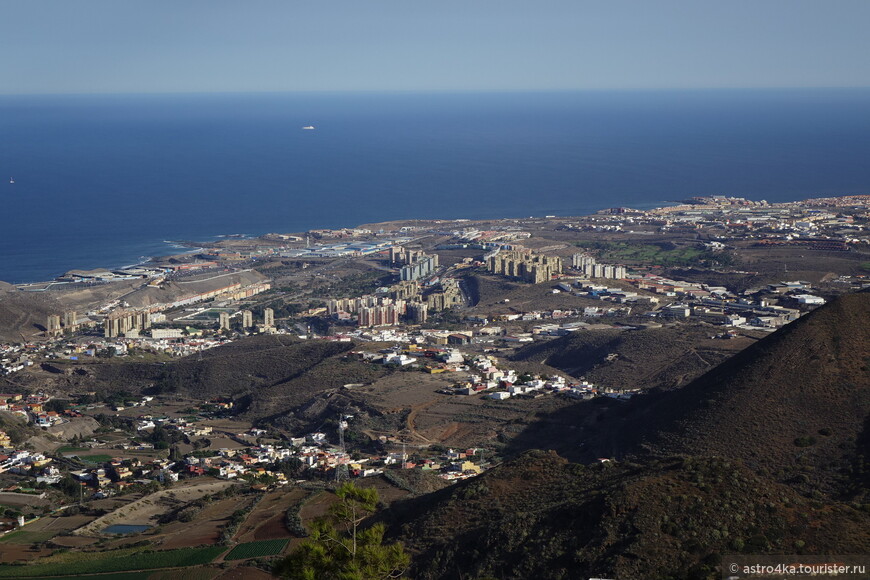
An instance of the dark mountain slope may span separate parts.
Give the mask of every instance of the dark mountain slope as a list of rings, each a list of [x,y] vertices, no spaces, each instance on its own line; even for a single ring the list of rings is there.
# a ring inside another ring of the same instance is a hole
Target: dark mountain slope
[[[118,360],[108,364],[83,365],[95,386],[122,388],[142,388],[147,385],[153,385],[152,390],[158,392],[175,392],[203,398],[236,395],[286,382],[306,372],[334,356],[340,355],[353,348],[353,344],[321,341],[304,341],[284,336],[272,336],[249,337],[194,355],[160,364]]]
[[[274,337],[256,337],[235,342],[211,351],[200,360],[192,356],[171,364],[168,381],[179,381],[179,389],[185,393],[201,396],[214,396],[224,394],[234,394],[270,388],[298,377],[335,356],[343,354],[353,348],[353,343],[314,341],[289,341],[282,336],[279,341]]]
[[[270,335],[249,337],[194,355],[161,363],[139,362],[134,358],[92,359],[81,361],[56,361],[39,369],[22,373],[16,380],[27,386],[71,393],[83,391],[173,393],[205,399],[223,396],[240,396],[252,394],[266,406],[275,406],[282,397],[308,397],[325,388],[339,387],[349,382],[367,382],[369,375],[379,376],[390,371],[354,360],[344,360],[345,354],[355,346],[351,342],[306,341],[284,336]]]
[[[715,331],[708,327],[680,326],[653,327],[636,330],[604,330],[582,331],[545,342],[536,342],[522,348],[510,359],[516,361],[532,361],[544,363],[577,377],[583,377],[601,386],[619,388],[670,388],[685,385],[738,351],[752,343],[752,339],[745,338],[729,341],[709,339]]]
[[[512,442],[515,452],[541,447],[553,449],[569,459],[587,462],[601,456],[618,458],[676,454],[721,456],[744,461],[747,465],[783,481],[821,487],[825,492],[856,494],[867,477],[864,465],[870,457],[870,437],[867,426],[870,404],[870,293],[859,293],[842,297],[754,344],[681,389],[665,392],[658,390],[624,403],[601,399],[568,407],[529,427]]]
[[[552,453],[530,451],[480,476],[433,494],[392,506],[385,516],[393,533],[415,551],[415,578],[493,577],[506,578],[568,578],[587,577],[684,579],[721,577],[717,568],[723,554],[739,552],[750,554],[864,554],[870,549],[870,514],[860,486],[868,481],[861,465],[867,442],[870,294],[844,296],[751,347],[682,389],[637,398],[628,404],[604,401],[585,403],[585,423],[572,425],[570,408],[557,418],[557,427],[539,427],[531,441],[549,432],[555,448],[570,450],[577,457],[593,457],[605,448],[628,460],[585,465],[569,463]]]
[[[361,417],[366,414],[381,415],[352,392],[341,388],[348,383],[370,383],[395,371],[388,367],[363,362],[347,353],[356,346],[350,342],[307,341],[285,336],[251,336],[189,357],[162,362],[138,362],[135,357],[78,361],[56,360],[16,377],[18,386],[67,394],[95,391],[100,395],[119,392],[152,394],[172,394],[204,400],[231,396],[235,402],[234,411],[245,418],[262,425],[272,425],[295,432],[323,428],[326,420],[334,422],[341,412]]]
[[[705,578],[714,576],[723,553],[866,553],[870,546],[868,514],[844,505],[826,505],[801,496],[788,486],[772,483],[736,462],[714,459],[668,458],[643,464],[571,464],[553,453],[530,452],[479,477],[435,493],[393,505],[384,516],[394,537],[402,539],[416,555],[411,577],[425,579],[466,577],[529,578]]]
[[[394,371],[387,367],[368,364],[344,356],[345,350],[322,358],[318,362],[279,382],[257,388],[252,393],[251,404],[246,413],[249,418],[254,419],[264,418],[268,423],[275,419],[277,424],[287,428],[299,427],[299,423],[284,420],[288,410],[294,409],[292,415],[298,418],[306,417],[310,420],[330,415],[334,420],[338,411],[342,409],[351,414],[358,414],[362,408],[371,411],[365,404],[356,399],[346,401],[344,395],[331,402],[335,390],[346,384],[361,383],[370,383]],[[353,346],[349,343],[330,343],[346,345],[348,350]],[[314,395],[326,395],[318,397]]]
[[[650,452],[721,456],[744,461],[749,467],[776,476],[779,480],[806,476],[827,488],[846,477],[858,454],[866,452],[855,445],[867,438],[863,434],[870,409],[870,293],[845,295],[751,346],[682,389],[635,399],[629,406],[601,418],[603,425],[588,441],[589,454],[636,454],[642,448]]]

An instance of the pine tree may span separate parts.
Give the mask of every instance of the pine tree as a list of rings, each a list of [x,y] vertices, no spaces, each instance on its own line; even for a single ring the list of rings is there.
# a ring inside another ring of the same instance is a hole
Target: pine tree
[[[378,495],[375,489],[358,487],[347,481],[334,492],[340,500],[330,507],[328,516],[315,521],[312,526],[310,538],[277,565],[274,571],[279,576],[292,580],[383,580],[402,576],[410,561],[401,543],[384,545],[383,540],[386,529],[384,525],[379,523],[363,529],[362,522],[376,510]]]

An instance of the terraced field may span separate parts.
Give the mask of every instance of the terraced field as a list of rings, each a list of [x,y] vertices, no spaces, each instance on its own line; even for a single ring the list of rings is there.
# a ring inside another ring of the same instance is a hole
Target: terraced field
[[[234,548],[225,556],[224,560],[237,560],[276,555],[281,553],[289,542],[289,539],[277,539],[251,542],[239,545]]]
[[[165,568],[196,566],[209,563],[226,550],[225,546],[213,546],[202,548],[190,548],[174,550],[151,552],[133,549],[122,550],[100,553],[88,552],[66,553],[46,558],[37,563],[32,563],[25,566],[5,565],[0,566],[0,578],[18,578],[52,576],[73,576],[91,573],[149,570]]]

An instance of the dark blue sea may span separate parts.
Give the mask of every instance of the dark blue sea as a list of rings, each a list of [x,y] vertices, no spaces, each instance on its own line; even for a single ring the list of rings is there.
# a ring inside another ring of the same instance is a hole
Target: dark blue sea
[[[0,280],[19,282],[50,279],[72,268],[116,267],[141,261],[142,257],[174,252],[164,240],[208,240],[222,234],[288,232],[406,218],[483,218],[540,215],[580,215],[611,206],[649,207],[695,195],[724,194],[779,201],[870,192],[870,89],[815,89],[491,94],[254,94],[123,96],[1,96],[0,105]]]

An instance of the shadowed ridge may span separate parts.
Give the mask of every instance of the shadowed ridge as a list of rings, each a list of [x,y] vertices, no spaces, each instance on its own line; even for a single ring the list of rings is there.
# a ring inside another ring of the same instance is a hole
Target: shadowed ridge
[[[810,466],[821,471],[811,475],[815,483],[842,484],[843,473],[858,451],[854,444],[862,435],[870,404],[870,293],[844,295],[741,352],[684,388],[635,400],[614,424],[605,425],[590,447],[590,452],[618,449],[623,456],[640,453],[710,455],[740,459],[752,468],[786,479],[796,477]]]
[[[864,292],[840,297],[735,355],[681,389],[664,392],[656,390],[625,403],[599,399],[565,408],[528,427],[511,444],[516,453],[532,448],[551,448],[570,459],[588,463],[599,457],[621,458],[677,454],[721,456],[739,460],[782,481],[789,480],[820,486],[827,492],[851,494],[862,477],[858,471],[862,456],[867,456],[865,426],[870,409],[870,294]]]
[[[870,552],[870,515],[862,505],[867,476],[860,466],[868,441],[868,365],[870,361],[870,295],[863,293],[842,297],[750,347],[681,390],[640,397],[627,405],[606,401],[580,404],[586,423],[575,430],[565,429],[553,446],[592,456],[608,447],[622,451],[621,461],[584,465],[567,461],[552,452],[529,451],[479,476],[441,491],[395,504],[382,516],[389,523],[392,536],[403,541],[415,555],[413,577],[425,579],[466,577],[545,578],[601,577],[678,579],[717,577],[722,554],[743,552],[750,554],[858,554]],[[570,420],[570,408],[560,420]]]
[[[750,553],[866,553],[870,546],[870,518],[867,513],[836,502],[825,503],[801,496],[791,487],[773,482],[737,462],[714,458],[672,457],[646,461],[642,464],[616,463],[583,465],[568,462],[552,452],[530,451],[481,475],[434,493],[394,504],[379,517],[387,521],[392,539],[401,539],[415,556],[411,577],[422,579],[474,578],[491,577],[510,579],[535,578],[708,578],[725,554],[743,551]]]

